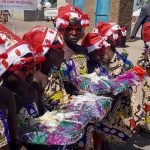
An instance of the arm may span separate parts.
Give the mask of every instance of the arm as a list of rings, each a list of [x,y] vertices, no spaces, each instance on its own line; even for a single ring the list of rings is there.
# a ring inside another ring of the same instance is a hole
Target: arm
[[[145,8],[142,8],[141,11],[140,15],[134,27],[132,32],[131,37],[135,37],[141,25],[144,21],[146,17]]]

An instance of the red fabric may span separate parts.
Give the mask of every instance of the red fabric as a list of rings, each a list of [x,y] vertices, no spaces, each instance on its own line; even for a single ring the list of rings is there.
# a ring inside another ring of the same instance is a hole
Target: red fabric
[[[103,143],[104,142],[103,138],[99,133],[95,132],[93,132],[93,138],[94,144],[98,144],[99,145]]]
[[[29,43],[33,48],[34,46],[35,53],[41,53],[43,51],[42,46],[42,44],[44,40],[48,30],[48,28],[46,28],[45,32],[43,32],[39,30],[33,30],[34,28],[43,27],[41,26],[37,26],[35,27],[30,31],[25,34],[24,33],[23,39]]]
[[[146,23],[144,25],[144,41],[149,42],[150,42],[150,22]]]
[[[59,17],[60,18],[66,19],[64,20],[69,20],[69,15],[66,14],[72,12],[77,13],[82,16],[84,15],[82,10],[79,8],[75,6],[67,5],[66,5],[64,6],[59,7],[58,12],[58,13],[57,17],[55,18]]]
[[[0,29],[1,33],[4,33],[9,39],[13,39],[17,41],[17,43],[11,46],[7,49],[6,48],[6,52],[8,52],[15,48],[15,47],[19,46],[23,44],[25,44],[25,42],[19,37],[12,32],[4,26],[1,24],[0,25]]]
[[[134,119],[130,119],[130,121],[129,119],[130,125],[133,129],[136,128],[136,121]]]
[[[99,22],[97,27],[95,28],[97,28],[99,33],[100,33],[101,36],[105,36],[105,35],[108,31],[109,30],[111,29],[112,25],[110,23],[100,22]]]
[[[7,59],[8,55],[5,53],[1,54],[0,55],[0,59]]]
[[[61,18],[67,21],[70,21],[70,16],[71,18],[70,13],[77,13],[80,19],[82,20],[86,19],[89,20],[89,19],[88,15],[83,13],[83,11],[79,8],[75,6],[72,6],[68,4],[60,7],[59,7],[58,11],[58,15],[55,17],[55,21],[58,19],[56,18]],[[63,28],[66,27],[66,24],[61,23],[63,24],[59,25]],[[83,27],[85,27],[89,25],[90,24],[83,24]]]
[[[88,33],[83,39],[81,45],[87,48],[88,47],[89,47],[95,44],[101,40],[102,39],[100,35],[96,33]]]
[[[144,111],[146,112],[150,112],[150,105],[149,105],[145,103],[144,104]]]

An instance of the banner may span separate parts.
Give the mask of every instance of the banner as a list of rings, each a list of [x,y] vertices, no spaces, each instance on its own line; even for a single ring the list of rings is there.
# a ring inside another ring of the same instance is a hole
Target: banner
[[[37,9],[38,3],[37,5],[37,0],[0,0],[0,10],[17,10],[15,9],[30,10]]]

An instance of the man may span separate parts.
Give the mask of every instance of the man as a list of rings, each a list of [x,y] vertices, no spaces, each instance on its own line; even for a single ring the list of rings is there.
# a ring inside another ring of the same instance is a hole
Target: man
[[[139,17],[133,29],[130,39],[132,39],[132,41],[135,37],[141,25],[143,26],[146,22],[150,22],[150,4],[149,4],[145,6],[144,5],[141,9],[141,12]],[[143,37],[143,30],[142,32],[142,39]]]

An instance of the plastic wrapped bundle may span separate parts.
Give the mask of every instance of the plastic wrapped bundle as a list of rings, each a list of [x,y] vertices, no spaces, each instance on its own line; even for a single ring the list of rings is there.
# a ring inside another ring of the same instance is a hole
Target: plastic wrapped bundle
[[[75,143],[80,139],[82,135],[82,131],[86,126],[88,124],[92,122],[99,121],[101,121],[107,114],[111,107],[111,103],[112,99],[109,97],[99,97],[89,93],[84,93],[86,94],[78,96],[74,96],[73,95],[72,100],[66,109],[63,109],[45,113],[44,115],[39,118],[35,119],[34,120],[32,125],[35,129],[23,135],[22,138],[26,143],[38,144],[51,145],[69,145],[73,143]],[[78,106],[82,106],[83,107],[78,107]]]
[[[97,76],[97,74],[95,73],[91,73],[93,74],[89,74],[78,77],[79,78],[75,81],[74,82],[75,84],[79,89],[87,91],[96,95],[102,95],[110,93],[110,87],[109,82],[110,80],[106,77],[102,76],[102,77]]]

